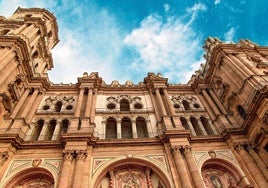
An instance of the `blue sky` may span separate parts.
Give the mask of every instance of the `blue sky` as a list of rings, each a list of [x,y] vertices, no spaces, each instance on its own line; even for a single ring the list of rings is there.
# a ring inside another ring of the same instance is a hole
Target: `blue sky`
[[[248,39],[261,45],[268,45],[268,0],[201,0],[197,1],[191,0],[68,0],[0,0],[0,15],[7,17],[11,16],[18,6],[25,8],[32,7],[46,8],[56,16],[58,24],[60,42],[52,51],[54,62],[54,67],[49,73],[50,80],[54,83],[77,83],[77,77],[81,77],[84,72],[99,72],[99,76],[108,84],[113,80],[117,80],[123,85],[127,80],[131,80],[136,84],[144,79],[148,72],[160,73],[169,79],[169,83],[186,83],[194,72],[199,69],[201,63],[204,63],[202,47],[207,36],[217,37],[224,42],[238,42],[241,38]]]

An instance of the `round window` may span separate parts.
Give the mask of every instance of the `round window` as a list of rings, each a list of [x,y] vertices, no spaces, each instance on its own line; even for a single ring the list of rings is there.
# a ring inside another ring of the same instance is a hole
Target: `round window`
[[[73,108],[73,106],[71,105],[67,105],[66,108],[68,110],[72,110]]]
[[[195,108],[200,108],[200,105],[196,103],[193,105]]]
[[[42,109],[44,110],[48,110],[50,108],[49,105],[44,105]]]
[[[107,105],[107,109],[111,109],[109,110],[114,109],[116,108],[114,107],[116,107],[114,103],[110,103]]]
[[[180,107],[180,105],[178,104],[174,104],[174,108],[179,109]]]
[[[142,109],[142,104],[140,103],[136,103],[135,105],[134,103],[134,108],[137,109]]]

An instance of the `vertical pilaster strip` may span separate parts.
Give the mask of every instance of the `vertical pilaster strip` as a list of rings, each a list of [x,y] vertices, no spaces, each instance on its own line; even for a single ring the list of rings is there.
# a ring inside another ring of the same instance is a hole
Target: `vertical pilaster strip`
[[[53,133],[52,140],[58,140],[61,133],[61,124],[59,119],[58,119]]]
[[[184,156],[188,165],[189,169],[190,170],[193,181],[195,188],[203,188],[205,187],[203,181],[203,180],[200,173],[199,172],[196,164],[192,155],[192,152],[190,146],[183,146],[182,148]]]
[[[236,143],[234,146],[235,149],[239,156],[240,155],[242,159],[247,168],[250,172],[256,183],[259,187],[268,187],[268,184],[265,178],[250,156],[246,151],[244,147],[245,147],[244,143]]]
[[[33,104],[39,92],[39,89],[35,88],[34,91],[29,100],[26,107],[24,109],[21,115],[22,118],[25,118],[27,115],[30,109],[32,109]]]
[[[202,93],[203,95],[211,107],[215,113],[216,117],[218,115],[220,115],[220,113],[214,102],[212,100],[204,88],[202,91]]]
[[[227,115],[228,114],[225,108],[218,98],[215,94],[213,90],[211,89],[209,89],[209,93],[212,97],[213,99],[216,103],[219,108],[224,115]]]
[[[93,94],[92,88],[88,88],[88,94],[86,104],[85,111],[85,115],[83,115],[87,118],[89,118],[91,113],[92,98],[92,92]]]
[[[82,150],[81,150],[76,153],[76,164],[74,178],[73,187],[78,188],[80,188],[82,184],[83,177],[84,167],[85,160],[87,156],[87,152]]]
[[[158,88],[156,88],[155,91],[157,100],[160,106],[160,109],[163,116],[167,116],[167,113],[164,106],[160,93]]]
[[[117,123],[117,138],[120,139],[122,138],[121,131],[121,120],[118,120]]]
[[[71,187],[69,185],[69,181],[70,177],[69,177],[71,173],[71,169],[73,158],[74,152],[69,150],[63,152],[63,163],[59,179],[58,188],[67,188]]]
[[[132,128],[133,138],[138,138],[136,124],[135,120],[136,119],[132,120]]]
[[[83,98],[85,88],[84,90],[84,88],[80,88],[79,95],[78,95],[76,107],[74,116],[77,117],[81,116],[80,115]]]
[[[263,174],[267,181],[268,179],[268,171],[265,164],[264,163],[257,153],[255,151],[253,148],[252,144],[248,144],[247,146],[247,150],[252,159],[254,160],[256,164],[259,168],[260,170]]]
[[[190,179],[186,165],[182,155],[180,146],[172,148],[172,150],[176,167],[178,174],[179,180],[180,178],[181,186],[184,188],[192,188],[191,179]]]
[[[22,106],[25,102],[25,101],[27,98],[29,94],[30,90],[29,88],[26,88],[22,96],[12,112],[11,116],[9,117],[14,118],[15,118]]]

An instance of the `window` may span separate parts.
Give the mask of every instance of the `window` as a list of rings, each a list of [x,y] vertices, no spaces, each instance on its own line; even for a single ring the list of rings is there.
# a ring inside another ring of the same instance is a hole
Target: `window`
[[[51,120],[49,123],[47,134],[46,138],[48,139],[46,140],[51,140],[56,126],[56,122],[57,124],[56,120]]]
[[[69,120],[68,119],[64,119],[62,122],[62,128],[61,132],[63,133],[67,133],[68,128],[69,124]]]
[[[106,123],[106,139],[113,139],[117,138],[117,124],[115,119],[113,118],[109,118]]]
[[[208,135],[214,135],[214,133],[207,119],[208,118],[206,118],[202,116],[201,118],[200,118],[203,125]]]
[[[138,138],[143,138],[148,137],[148,131],[146,123],[146,120],[143,118],[140,117],[136,119],[136,123],[137,135]]]
[[[182,103],[185,110],[190,110],[189,102],[185,100],[183,100]]]
[[[181,122],[183,127],[187,130],[190,130],[189,126],[186,119],[184,117],[180,117]]]
[[[114,103],[110,103],[107,105],[107,109],[111,110],[114,109],[115,109],[116,105]]]
[[[67,105],[66,108],[68,110],[72,110],[73,108],[73,106],[71,105]]]
[[[36,123],[38,124],[36,125],[32,136],[32,140],[37,141],[40,135],[42,129],[44,125],[44,121],[42,120],[40,120]]]
[[[174,108],[179,109],[180,107],[180,105],[178,104],[174,104]]]
[[[132,126],[131,121],[129,118],[123,118],[121,124],[121,130],[122,138],[133,138]]]
[[[142,109],[142,104],[140,103],[135,103],[134,106],[135,109]]]
[[[60,101],[58,101],[55,106],[55,110],[56,112],[60,112],[62,107],[62,102]]]
[[[190,120],[196,134],[197,135],[203,135],[203,133],[199,125],[198,124],[197,120],[195,119],[197,118],[191,117]]]
[[[130,111],[130,108],[129,101],[125,99],[122,99],[120,102],[120,111]]]

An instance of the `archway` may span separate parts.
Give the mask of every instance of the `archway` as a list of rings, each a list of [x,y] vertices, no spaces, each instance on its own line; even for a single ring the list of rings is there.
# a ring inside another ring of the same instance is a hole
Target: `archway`
[[[114,187],[112,188],[118,187],[141,188],[150,188],[148,187],[157,188],[171,188],[173,187],[171,183],[169,178],[167,177],[167,173],[160,169],[157,165],[139,158],[127,158],[118,160],[110,164],[101,170],[101,172],[96,175],[97,177],[93,187],[97,188],[110,187]]]
[[[21,187],[40,188],[54,188],[54,180],[53,176],[48,170],[41,168],[33,167],[35,168],[30,168],[22,171],[18,173],[4,186],[5,188],[16,187]]]
[[[242,186],[243,182],[242,183],[242,178],[237,169],[230,163],[222,159],[214,158],[216,159],[210,159],[206,161],[203,165],[201,169],[202,172],[202,176],[204,180],[206,187],[213,188],[235,187],[239,187]]]

